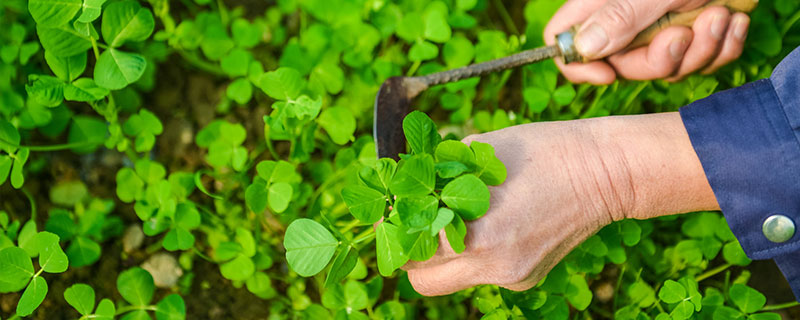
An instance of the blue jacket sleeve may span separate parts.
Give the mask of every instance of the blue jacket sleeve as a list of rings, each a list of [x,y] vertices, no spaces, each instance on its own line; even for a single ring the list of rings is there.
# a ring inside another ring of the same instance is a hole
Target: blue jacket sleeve
[[[679,109],[683,122],[725,218],[750,259],[774,259],[793,289],[796,298],[800,301],[800,48],[797,48],[778,65],[769,79],[764,79],[712,95]],[[785,232],[783,239],[768,238],[770,228],[764,228],[764,224],[770,217],[777,218],[783,222],[784,230],[791,231],[794,225],[795,233]]]

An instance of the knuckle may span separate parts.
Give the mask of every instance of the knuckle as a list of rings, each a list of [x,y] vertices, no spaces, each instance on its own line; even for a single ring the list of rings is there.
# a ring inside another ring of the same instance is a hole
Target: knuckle
[[[624,28],[632,26],[637,13],[636,11],[636,7],[631,0],[618,0],[607,3],[604,13],[606,21],[612,26],[616,28]]]

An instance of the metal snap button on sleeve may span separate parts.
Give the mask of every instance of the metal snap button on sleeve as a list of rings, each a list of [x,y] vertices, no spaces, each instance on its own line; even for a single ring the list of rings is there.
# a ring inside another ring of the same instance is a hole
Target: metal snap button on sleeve
[[[781,243],[789,240],[794,236],[796,229],[794,222],[787,216],[777,214],[769,217],[765,220],[762,226],[762,231],[765,237],[772,242],[777,243]]]

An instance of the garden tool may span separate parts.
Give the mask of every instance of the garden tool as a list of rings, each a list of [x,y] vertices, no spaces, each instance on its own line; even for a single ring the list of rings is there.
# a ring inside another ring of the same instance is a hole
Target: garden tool
[[[411,111],[410,106],[415,97],[431,86],[452,82],[518,67],[551,58],[561,57],[564,63],[589,61],[577,52],[574,43],[574,38],[580,26],[574,26],[569,30],[556,35],[556,44],[523,51],[510,56],[454,69],[421,76],[388,78],[382,85],[377,94],[374,106],[374,120],[373,131],[378,157],[391,157],[397,159],[400,152],[404,152],[406,143],[402,127],[402,119]],[[733,12],[750,13],[757,5],[759,0],[714,0],[699,8],[682,13],[672,12],[668,13],[638,35],[625,50],[633,49],[649,44],[658,32],[667,27],[677,25],[691,27],[698,16],[707,6],[724,6]]]

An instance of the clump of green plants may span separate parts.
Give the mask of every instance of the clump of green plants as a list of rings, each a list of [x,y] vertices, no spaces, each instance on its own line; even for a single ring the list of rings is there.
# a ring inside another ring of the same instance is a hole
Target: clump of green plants
[[[367,225],[378,223],[373,234],[369,231],[351,240],[343,236],[336,228],[331,228],[342,240],[338,240],[321,224],[309,219],[296,220],[287,228],[284,244],[288,264],[301,276],[311,276],[321,271],[338,251],[327,277],[326,284],[340,281],[355,268],[361,241],[375,238],[377,266],[381,275],[389,276],[409,260],[422,261],[429,259],[435,254],[439,244],[439,232],[444,229],[448,240],[458,254],[465,250],[464,238],[467,230],[464,222],[480,218],[488,211],[490,194],[487,185],[500,185],[506,178],[506,168],[495,156],[491,145],[473,141],[470,146],[455,140],[442,140],[435,123],[422,112],[414,111],[403,119],[403,130],[411,150],[411,154],[400,154],[401,160],[397,162],[391,158],[381,158],[371,166],[366,166],[359,170],[357,181],[343,188],[341,195],[351,214],[360,222]]]

